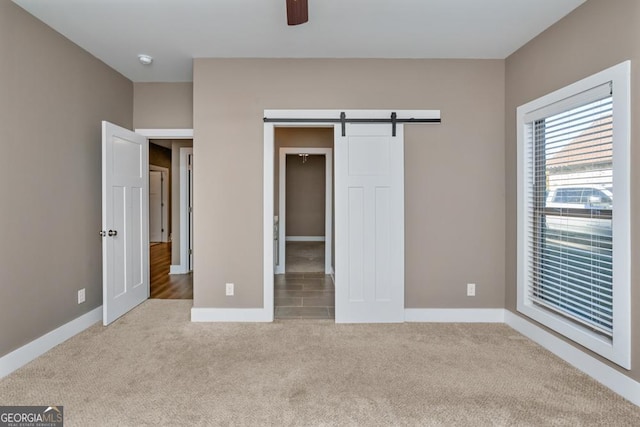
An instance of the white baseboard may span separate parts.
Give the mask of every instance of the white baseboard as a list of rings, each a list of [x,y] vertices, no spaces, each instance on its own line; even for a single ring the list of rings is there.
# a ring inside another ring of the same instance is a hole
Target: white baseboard
[[[171,275],[178,274],[185,274],[189,273],[189,272],[186,266],[180,265],[170,265],[170,270],[169,274]]]
[[[301,242],[324,242],[325,240],[325,236],[286,236],[284,241]]]
[[[218,308],[197,308],[195,307],[191,309],[191,321],[194,322],[273,322],[273,312],[262,308],[248,309],[234,308],[230,309]]]
[[[556,355],[574,367],[578,369],[633,403],[640,406],[640,383],[632,379],[613,368],[582,351],[525,319],[506,310],[505,317],[505,323],[509,326]]]
[[[505,309],[405,309],[405,322],[462,323],[504,323],[505,313]]]
[[[0,379],[6,376],[60,344],[98,322],[102,320],[102,306],[93,310],[65,324],[0,358]]]

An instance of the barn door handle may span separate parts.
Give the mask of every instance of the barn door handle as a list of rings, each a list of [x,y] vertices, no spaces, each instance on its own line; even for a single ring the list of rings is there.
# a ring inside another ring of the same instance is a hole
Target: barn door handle
[[[109,230],[108,232],[108,236],[113,237],[113,236],[117,236],[117,231],[115,230]]]

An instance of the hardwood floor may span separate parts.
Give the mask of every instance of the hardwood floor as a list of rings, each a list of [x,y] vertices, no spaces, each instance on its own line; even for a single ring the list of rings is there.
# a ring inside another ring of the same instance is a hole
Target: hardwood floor
[[[171,243],[159,243],[150,245],[150,298],[163,299],[193,299],[193,278],[192,273],[177,275],[169,275],[171,260]]]

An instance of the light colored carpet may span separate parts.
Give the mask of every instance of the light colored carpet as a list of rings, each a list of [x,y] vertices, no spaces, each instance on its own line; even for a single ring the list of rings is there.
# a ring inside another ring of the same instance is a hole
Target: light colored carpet
[[[0,405],[64,405],[65,426],[219,425],[447,425],[476,426],[503,425],[596,425],[609,426],[640,425],[640,409],[618,396],[503,324],[438,324],[336,325],[330,321],[310,320],[281,321],[271,324],[190,323],[191,300],[149,300],[110,326],[95,325],[0,381]]]
[[[325,268],[325,242],[286,242],[286,260],[285,265],[286,273],[297,273],[324,272]]]

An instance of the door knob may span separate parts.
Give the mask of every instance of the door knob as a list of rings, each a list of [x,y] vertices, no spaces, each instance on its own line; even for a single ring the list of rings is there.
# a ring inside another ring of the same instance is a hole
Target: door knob
[[[99,233],[99,235],[102,237],[104,237],[108,234],[104,231],[102,229]]]
[[[109,230],[108,232],[108,236],[114,237],[112,236],[117,236],[117,231],[115,230]]]

